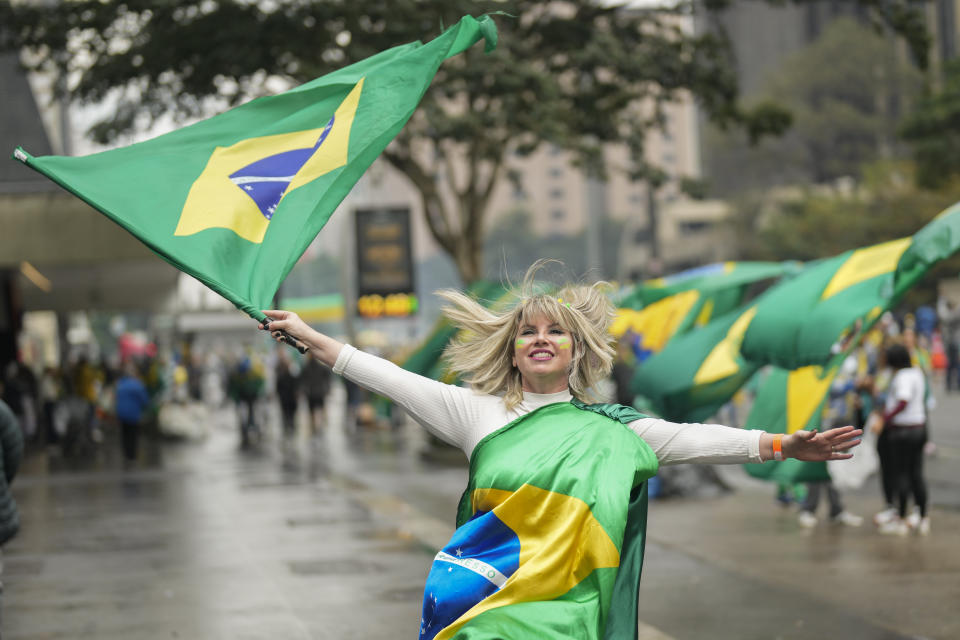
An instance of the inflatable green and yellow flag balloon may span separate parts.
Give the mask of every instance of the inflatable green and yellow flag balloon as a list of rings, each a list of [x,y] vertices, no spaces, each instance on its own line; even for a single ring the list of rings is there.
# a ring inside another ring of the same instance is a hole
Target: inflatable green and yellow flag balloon
[[[785,277],[800,270],[800,263],[790,262],[777,263],[767,262],[723,262],[685,271],[662,278],[645,281],[617,300],[617,316],[610,330],[616,339],[628,339],[639,362],[662,350],[671,339],[708,324],[712,320],[739,308],[749,288],[762,281]]]
[[[812,264],[799,276],[771,290],[758,301],[756,316],[744,336],[741,352],[746,359],[792,369],[810,365],[825,365],[835,353],[835,345],[859,322],[862,331],[885,311],[894,307],[908,290],[937,262],[953,255],[960,247],[960,202],[945,210],[912,236],[850,251]]]
[[[960,203],[949,207],[912,236],[850,251],[809,264],[799,275],[779,283],[740,310],[717,319],[698,330],[673,339],[660,353],[641,364],[631,384],[634,393],[649,400],[651,408],[672,420],[703,420],[725,403],[760,366],[772,364],[785,370],[784,376],[804,367],[825,367],[828,372],[841,342],[855,339],[872,325],[884,311],[892,309],[935,263],[956,253],[960,246]],[[785,392],[778,395],[772,382],[763,388],[777,398],[783,412],[787,412]],[[751,425],[775,431],[775,424]],[[792,379],[799,380],[806,375],[794,373]]]

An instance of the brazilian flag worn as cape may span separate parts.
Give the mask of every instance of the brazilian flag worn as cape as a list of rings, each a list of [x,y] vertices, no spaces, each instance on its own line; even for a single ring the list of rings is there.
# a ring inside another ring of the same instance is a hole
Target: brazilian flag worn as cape
[[[457,529],[451,541],[436,556],[426,583],[420,639],[490,640],[504,638],[592,640],[636,637],[638,589],[643,556],[647,503],[646,480],[655,474],[659,465],[651,447],[624,425],[645,416],[620,405],[585,405],[576,400],[546,406],[521,417],[483,439],[471,455],[469,483],[458,508]]]

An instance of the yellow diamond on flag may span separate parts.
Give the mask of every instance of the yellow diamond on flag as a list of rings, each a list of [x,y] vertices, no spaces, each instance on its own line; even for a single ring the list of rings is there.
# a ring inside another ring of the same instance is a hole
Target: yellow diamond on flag
[[[894,272],[901,257],[912,242],[912,238],[904,238],[854,251],[836,272],[822,293],[821,299],[825,300],[854,285],[880,275]]]
[[[738,358],[745,333],[758,309],[754,306],[742,314],[733,324],[722,341],[715,346],[703,362],[694,377],[694,383],[698,385],[708,384],[731,376],[737,373],[740,369]]]
[[[363,85],[362,78],[348,94],[325,127],[246,139],[227,147],[217,147],[210,157],[204,170],[191,187],[181,213],[174,236],[188,236],[210,228],[226,228],[252,243],[261,243],[273,214],[284,197],[292,191],[347,163],[350,133]]]

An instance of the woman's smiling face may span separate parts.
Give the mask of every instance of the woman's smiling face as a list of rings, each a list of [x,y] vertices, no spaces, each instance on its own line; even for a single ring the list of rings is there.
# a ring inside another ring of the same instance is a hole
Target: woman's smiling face
[[[567,389],[569,369],[572,358],[573,339],[570,333],[554,321],[543,316],[536,316],[525,321],[521,321],[515,340],[513,362],[520,372],[523,390],[538,393],[554,393]]]

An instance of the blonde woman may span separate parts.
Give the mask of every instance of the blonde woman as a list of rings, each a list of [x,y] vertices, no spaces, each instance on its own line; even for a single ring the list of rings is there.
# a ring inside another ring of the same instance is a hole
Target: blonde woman
[[[464,451],[470,461],[469,483],[458,509],[457,531],[432,564],[425,591],[419,638],[633,638],[637,628],[638,591],[646,520],[646,480],[655,474],[659,464],[760,462],[782,456],[814,461],[847,459],[861,432],[850,427],[783,436],[705,424],[679,424],[643,416],[627,406],[590,404],[592,392],[610,371],[615,354],[608,328],[615,313],[602,285],[568,285],[553,293],[537,293],[531,268],[512,309],[494,312],[457,290],[438,293],[448,303],[443,313],[463,331],[445,353],[451,369],[462,376],[471,388],[448,385],[415,374],[314,331],[291,311],[263,311],[272,320],[266,328],[282,341],[281,330],[303,343],[314,357],[357,384],[393,400],[434,435]]]

